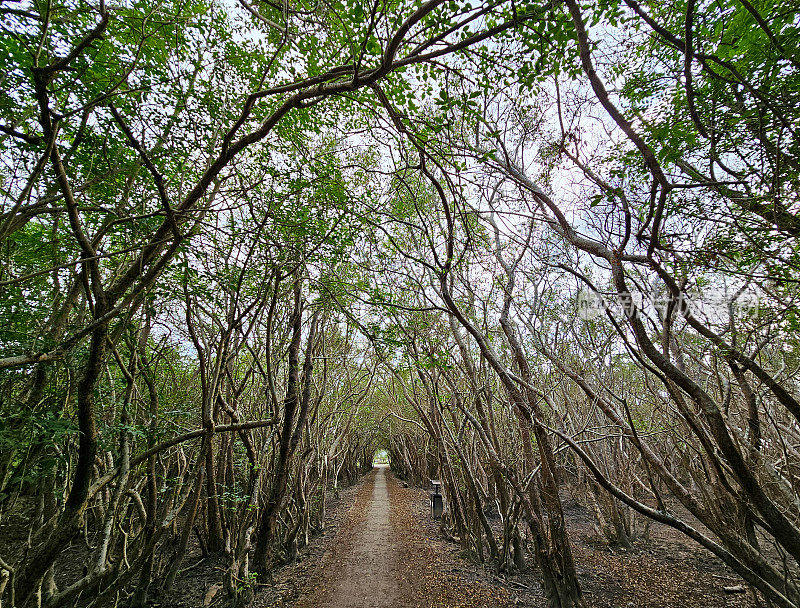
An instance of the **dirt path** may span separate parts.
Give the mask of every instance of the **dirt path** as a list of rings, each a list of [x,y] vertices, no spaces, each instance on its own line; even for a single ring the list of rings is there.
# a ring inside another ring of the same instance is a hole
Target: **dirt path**
[[[492,565],[475,563],[471,552],[443,538],[438,521],[431,519],[426,492],[399,482],[387,468],[377,468],[365,477],[322,559],[307,571],[306,583],[298,590],[299,600],[291,608],[494,608],[547,608],[536,569],[511,576],[497,572]],[[711,558],[668,529],[653,530],[654,541],[640,543],[634,550],[626,551],[597,543],[594,539],[590,514],[574,505],[568,513],[572,540],[582,584],[588,605],[600,608],[693,608],[703,606],[750,608],[756,604],[749,594],[725,594],[723,585],[739,581]]]
[[[302,597],[294,608],[383,608],[409,606],[405,599],[409,596],[401,587],[397,571],[400,550],[398,541],[394,534],[390,516],[392,509],[387,485],[388,467],[378,466],[365,481],[345,522],[318,570],[308,581]]]
[[[316,604],[328,608],[379,608],[402,605],[403,594],[395,574],[398,555],[397,541],[392,536],[392,529],[390,521],[390,502],[387,487],[386,466],[378,466],[375,474],[371,499],[363,523],[359,526],[353,539],[351,551],[339,561],[333,588],[327,600]]]
[[[432,607],[469,608],[491,606],[500,608],[513,605],[502,591],[478,581],[466,580],[456,573],[452,563],[442,563],[438,549],[426,539],[419,520],[427,515],[415,513],[413,506],[419,499],[418,491],[402,487],[385,466],[378,466],[367,478],[360,489],[357,498],[330,549],[315,572],[310,576],[294,608],[428,608]]]

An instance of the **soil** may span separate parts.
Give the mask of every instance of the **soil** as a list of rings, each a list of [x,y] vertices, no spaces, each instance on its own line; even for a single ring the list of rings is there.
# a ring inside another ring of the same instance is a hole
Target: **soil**
[[[523,574],[504,575],[490,564],[477,563],[473,556],[445,537],[437,521],[432,519],[427,494],[423,489],[406,487],[385,468],[378,468],[367,477],[330,551],[311,574],[298,602],[291,608],[373,608],[380,607],[419,608],[450,607],[454,608],[527,606],[535,608],[547,608],[536,571],[532,569]],[[710,553],[671,528],[652,525],[649,540],[637,540],[630,549],[613,548],[597,537],[590,512],[576,503],[567,501],[565,513],[587,605],[596,608],[754,608],[759,605],[750,591],[743,593],[727,593],[724,588],[741,586],[742,580]]]
[[[384,466],[377,467],[355,485],[333,494],[328,504],[325,531],[304,548],[296,562],[275,571],[274,584],[257,588],[252,608],[460,608],[529,606],[535,608],[547,608],[535,569],[512,575],[499,573],[494,565],[478,563],[474,555],[447,539],[431,514],[426,491],[405,485]],[[742,585],[742,580],[710,553],[671,528],[652,525],[649,539],[635,541],[632,549],[613,548],[597,537],[590,512],[565,496],[565,513],[582,587],[590,608],[755,608],[760,605],[751,592],[729,593],[724,589]],[[169,596],[158,598],[152,606],[186,608],[223,606],[225,597],[218,583],[225,566],[223,558],[202,558],[195,547]],[[0,536],[6,557],[15,557],[13,548],[24,547],[28,529],[22,524],[35,505],[20,505],[15,514],[0,521]],[[59,587],[80,575],[68,566],[82,563],[87,548],[78,541],[65,549],[57,569]]]
[[[462,577],[457,563],[440,559],[439,541],[430,542],[421,522],[430,516],[418,513],[420,490],[403,488],[386,466],[378,466],[367,478],[340,534],[320,568],[310,578],[301,598],[292,608],[431,608],[435,607],[474,608],[487,606],[510,607],[515,605],[509,593],[491,582]],[[456,562],[464,561],[456,556]]]
[[[329,553],[332,544],[348,534],[363,489],[369,476],[353,485],[337,491],[329,490],[324,531],[311,539],[309,545],[303,548],[295,562],[275,569],[272,585],[258,585],[251,608],[285,608],[294,605],[302,593],[311,574],[320,570],[320,565]],[[161,598],[153,605],[165,608],[184,608],[219,607],[224,605],[224,594],[220,581],[226,565],[224,556],[211,556],[203,559],[196,545],[193,554],[187,556],[185,561],[187,565],[182,571],[168,597]]]
[[[342,530],[319,571],[308,580],[303,597],[294,608],[314,608],[318,607],[335,608],[378,608],[384,606],[408,606],[406,589],[399,577],[400,553],[400,541],[395,535],[390,520],[391,505],[387,485],[386,466],[380,466],[369,474],[349,515],[347,524]]]
[[[652,524],[649,540],[637,539],[630,550],[612,546],[597,536],[591,514],[587,509],[565,497],[565,515],[579,577],[587,605],[593,608],[754,608],[760,605],[749,590],[742,593],[727,593],[724,588],[744,586],[742,579],[712,554],[672,528]],[[499,573],[493,565],[476,563],[472,554],[463,552],[458,545],[445,539],[437,522],[431,520],[426,492],[417,488],[397,490],[408,496],[417,520],[422,522],[423,536],[436,553],[443,569],[465,581],[480,581],[505,591],[513,605],[547,608],[537,571],[531,567],[526,573],[509,575]],[[496,536],[500,536],[499,521]]]

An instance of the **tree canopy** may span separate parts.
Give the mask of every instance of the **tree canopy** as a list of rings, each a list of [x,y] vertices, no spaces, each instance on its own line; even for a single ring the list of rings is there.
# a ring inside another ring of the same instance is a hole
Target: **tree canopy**
[[[25,547],[0,547],[0,600],[15,606],[104,606],[113,596],[138,607],[170,592],[195,533],[203,551],[225,555],[225,602],[242,606],[325,525],[326,496],[370,469],[375,451],[385,451],[395,472],[414,482],[441,478],[447,500],[443,528],[467,549],[512,571],[534,562],[553,608],[586,606],[561,500],[567,488],[581,494],[609,542],[630,543],[648,521],[671,526],[720,558],[771,606],[800,607],[800,421],[798,281],[800,266],[800,13],[795,5],[771,0],[539,2],[492,1],[224,0],[140,1],[0,0],[0,248],[0,512],[9,515],[32,503]],[[63,583],[59,553],[85,536],[84,572]],[[499,538],[486,514],[500,512],[503,532]]]

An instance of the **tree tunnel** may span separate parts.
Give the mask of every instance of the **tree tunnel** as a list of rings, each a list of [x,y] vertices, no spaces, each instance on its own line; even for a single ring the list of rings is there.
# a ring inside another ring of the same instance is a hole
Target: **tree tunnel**
[[[582,552],[574,551],[574,513],[581,510],[603,548],[636,548],[657,524],[722,564],[759,607],[800,608],[800,450],[800,2],[736,0],[611,1],[231,0],[0,0],[0,603],[17,608],[174,605],[172,594],[200,558],[212,566],[218,604],[243,608],[325,528],[330,501],[383,460],[413,488],[438,479],[445,499],[440,532],[469,556],[506,574],[534,571],[551,608],[584,608]]]

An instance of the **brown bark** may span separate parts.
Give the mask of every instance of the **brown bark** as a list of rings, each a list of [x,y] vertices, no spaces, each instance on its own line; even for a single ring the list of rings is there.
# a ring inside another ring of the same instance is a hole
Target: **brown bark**
[[[291,319],[292,335],[288,353],[288,375],[287,388],[283,406],[283,422],[280,434],[278,453],[269,490],[257,524],[254,555],[254,569],[264,581],[269,579],[272,565],[272,548],[278,514],[285,498],[292,457],[300,440],[308,414],[313,366],[312,358],[317,322],[316,316],[312,319],[303,368],[303,386],[301,387],[299,359],[302,333],[302,310],[301,281],[297,278],[294,287],[294,311]]]

